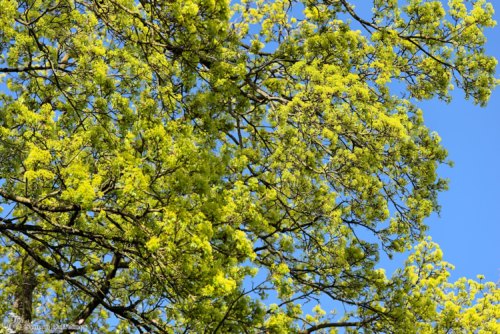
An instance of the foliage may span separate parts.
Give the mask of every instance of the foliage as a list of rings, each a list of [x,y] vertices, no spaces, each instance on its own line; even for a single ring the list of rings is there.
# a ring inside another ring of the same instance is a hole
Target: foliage
[[[437,134],[428,131],[415,101],[436,98],[449,102],[454,85],[479,105],[485,104],[494,86],[495,59],[485,54],[483,29],[494,26],[492,6],[485,1],[450,0],[446,8],[440,1],[409,0],[402,6],[396,1],[373,0],[373,17],[360,14],[347,0],[262,1],[168,0],[0,0],[0,72],[2,82],[0,98],[0,196],[4,211],[0,223],[1,251],[0,314],[13,310],[25,318],[47,324],[85,324],[86,331],[103,333],[154,332],[264,332],[273,333],[334,331],[342,326],[355,332],[499,332],[499,291],[495,284],[461,280],[453,284],[446,282],[450,266],[442,261],[440,249],[425,237],[424,219],[439,208],[436,195],[447,186],[436,174],[437,165],[446,162],[446,153]],[[380,255],[402,252],[419,242],[405,267],[389,278],[377,265]],[[32,314],[22,307],[33,302]]]

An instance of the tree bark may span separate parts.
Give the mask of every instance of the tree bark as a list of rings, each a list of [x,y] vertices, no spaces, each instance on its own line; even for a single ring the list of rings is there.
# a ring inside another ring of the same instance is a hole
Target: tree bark
[[[17,277],[17,281],[13,282],[16,286],[13,308],[15,313],[18,317],[17,320],[16,333],[23,334],[30,333],[29,327],[30,327],[33,317],[33,294],[37,285],[36,272],[36,263],[28,254],[23,254],[21,261],[21,269],[19,274]]]

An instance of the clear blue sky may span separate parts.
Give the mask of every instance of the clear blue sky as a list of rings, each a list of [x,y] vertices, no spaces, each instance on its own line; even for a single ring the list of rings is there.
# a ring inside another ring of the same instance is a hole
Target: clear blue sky
[[[474,105],[469,101],[465,101],[462,94],[457,92],[451,104],[432,101],[421,104],[427,124],[430,128],[438,132],[442,139],[443,146],[448,149],[449,157],[455,164],[453,168],[443,166],[440,170],[440,175],[450,179],[450,189],[439,197],[442,208],[441,217],[433,216],[427,221],[431,228],[429,232],[433,239],[441,245],[447,261],[453,263],[456,267],[453,277],[467,276],[472,277],[480,273],[485,275],[488,280],[500,282],[500,105],[500,86],[493,93],[487,107],[483,108]],[[488,41],[486,47],[488,53],[500,60],[500,26],[487,31]],[[495,20],[500,23],[500,1],[493,0],[496,9]],[[497,68],[497,78],[500,78],[500,69]]]
[[[440,175],[450,180],[450,189],[440,195],[439,199],[442,209],[440,217],[435,215],[427,220],[430,229],[429,233],[443,249],[445,260],[454,264],[456,268],[452,275],[454,279],[463,276],[473,278],[478,274],[484,274],[487,280],[500,282],[500,86],[493,93],[487,107],[483,108],[474,105],[469,101],[465,101],[463,95],[457,91],[452,103],[448,104],[438,101],[429,101],[420,104],[427,124],[431,129],[437,131],[441,137],[443,146],[448,150],[450,159],[455,163],[454,167],[441,166]],[[486,47],[487,53],[500,59],[500,26],[487,30],[488,41]],[[500,0],[491,1],[496,8],[495,20],[500,23]],[[500,69],[497,69],[497,78],[500,78]]]

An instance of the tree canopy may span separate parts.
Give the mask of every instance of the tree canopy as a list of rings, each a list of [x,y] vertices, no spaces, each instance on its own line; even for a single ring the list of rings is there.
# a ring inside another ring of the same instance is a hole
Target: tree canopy
[[[448,102],[455,86],[476,103],[484,106],[497,82],[494,77],[496,60],[484,53],[484,29],[495,25],[492,5],[483,0],[424,1],[372,0],[372,14],[357,11],[354,0],[239,0],[0,0],[0,203],[3,209],[0,220],[0,317],[12,311],[25,321],[50,325],[83,324],[82,332],[115,333],[316,333],[341,331],[373,333],[499,333],[500,291],[495,283],[462,279],[454,283],[447,282],[451,265],[443,261],[439,247],[426,237],[425,218],[440,209],[436,197],[447,185],[435,172],[448,156],[437,135],[427,128],[417,101],[436,98]],[[380,258],[412,249],[405,265],[391,276],[380,267]]]

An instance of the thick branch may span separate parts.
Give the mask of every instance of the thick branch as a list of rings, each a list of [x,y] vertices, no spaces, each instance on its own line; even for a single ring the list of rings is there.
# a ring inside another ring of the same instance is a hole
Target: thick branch
[[[53,70],[53,66],[26,66],[24,67],[18,67],[6,68],[4,67],[0,68],[0,73],[19,73],[37,71],[46,71]],[[55,69],[66,72],[71,72],[66,69],[66,66],[56,66]],[[65,65],[67,64],[62,64]]]
[[[117,272],[120,267],[121,255],[115,254],[113,257],[111,264],[112,264],[112,268],[109,272],[105,277],[103,283],[97,292],[95,297],[93,299],[80,313],[77,317],[76,321],[80,326],[104,300],[109,292],[110,288],[110,281],[115,277]]]
[[[307,329],[300,332],[300,334],[307,334],[312,333],[319,330],[327,328],[351,327],[361,327],[377,319],[377,317],[373,317],[367,319],[363,321],[349,322],[324,323],[312,326]]]
[[[33,201],[28,198],[7,193],[4,189],[0,189],[0,195],[6,199],[17,203],[22,204],[31,209],[36,209],[42,211],[57,213],[72,212],[78,211],[82,211],[84,209],[82,207],[76,204],[62,205],[55,206],[43,204],[39,203],[39,201]],[[135,219],[149,213],[157,212],[161,212],[161,209],[148,209],[140,215],[133,215],[116,209],[103,207],[94,207],[87,209],[87,211],[98,212],[105,211],[110,213],[128,217],[129,218]]]

